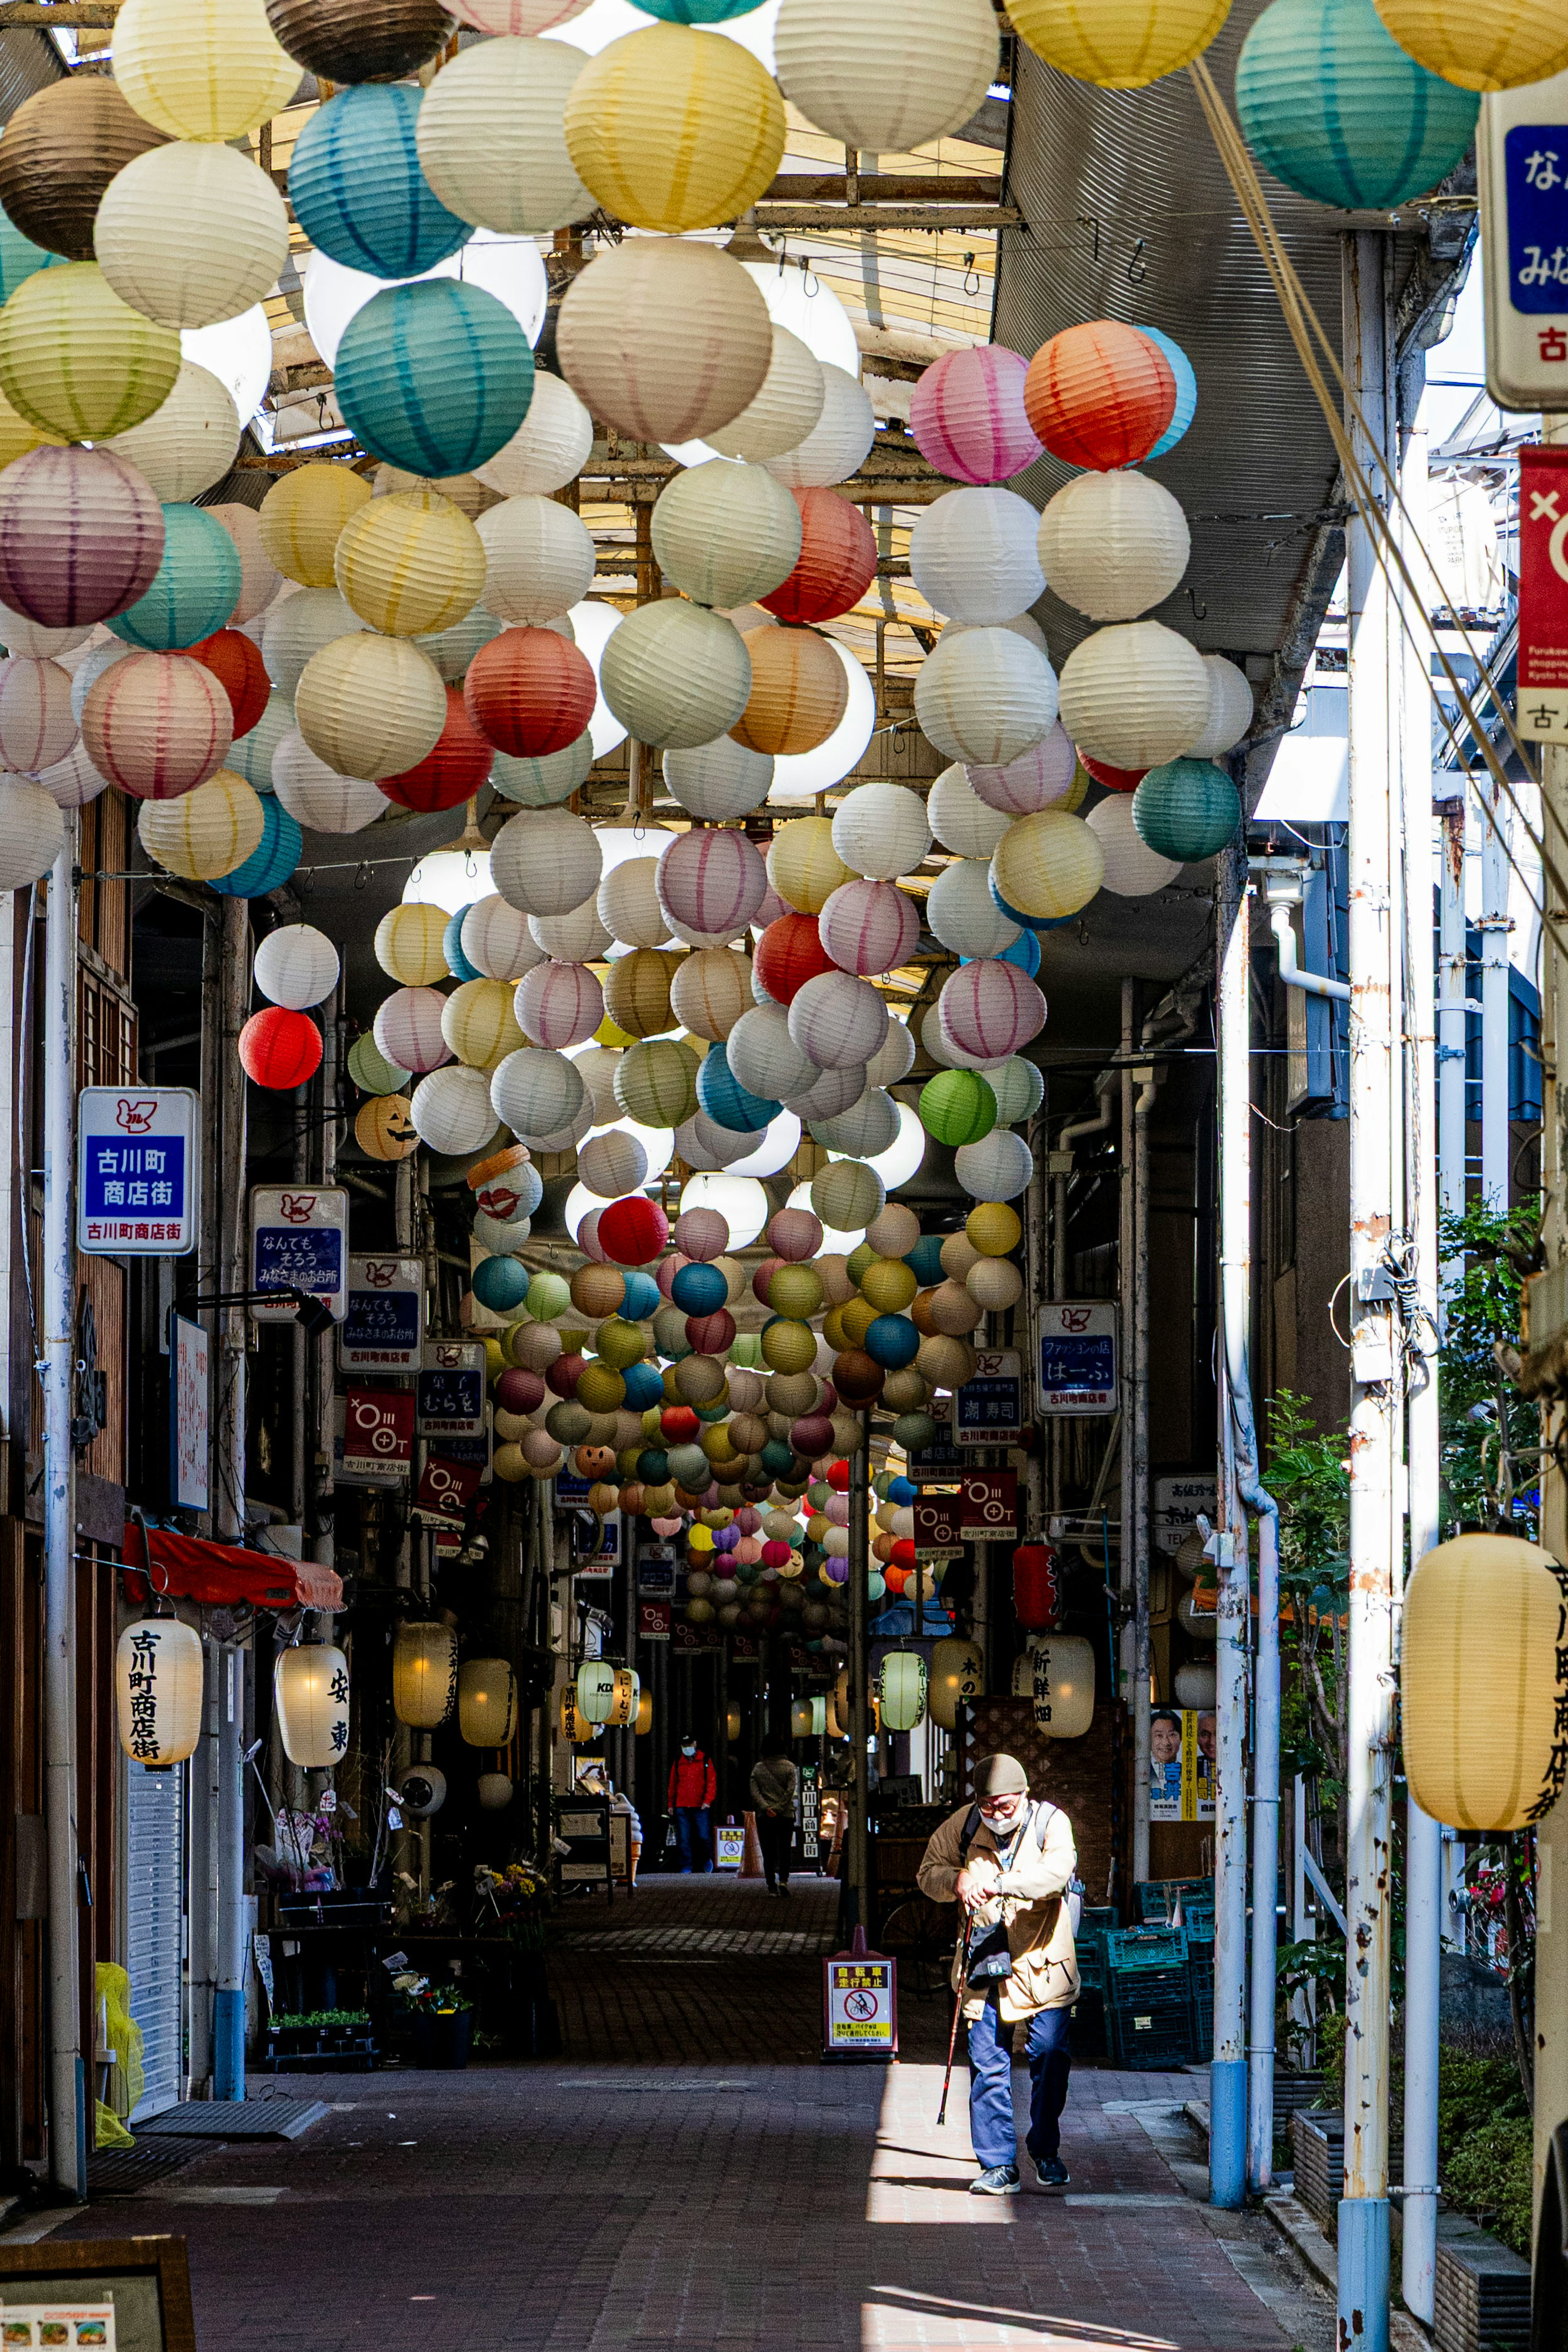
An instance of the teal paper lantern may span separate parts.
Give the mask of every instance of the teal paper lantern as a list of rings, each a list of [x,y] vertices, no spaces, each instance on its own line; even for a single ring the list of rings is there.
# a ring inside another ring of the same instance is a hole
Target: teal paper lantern
[[[237,739],[225,763],[229,772],[242,776],[259,793],[266,795],[273,793],[272,768],[273,756],[283,737],[295,730],[292,698],[274,690],[258,723],[244,737]]]
[[[263,897],[283,886],[296,871],[303,849],[301,826],[276,797],[268,795],[262,799],[263,835],[257,848],[244,863],[228,875],[213,881],[209,887],[221,895],[246,899]]]
[[[1143,843],[1159,855],[1185,864],[1214,856],[1233,839],[1241,822],[1240,800],[1236,787],[1226,772],[1209,761],[1183,757],[1148,772],[1131,799],[1133,824]]]
[[[0,302],[5,301],[25,279],[42,269],[65,264],[67,257],[39,247],[23,234],[4,213],[0,213]]]
[[[242,593],[242,569],[237,543],[211,512],[189,504],[171,503],[163,506],[165,531],[163,559],[150,586],[136,602],[109,621],[110,631],[123,641],[142,649],[163,652],[191,647],[226,626]]]
[[[470,1278],[473,1296],[479,1304],[494,1313],[504,1313],[520,1305],[527,1294],[530,1282],[529,1270],[518,1259],[510,1255],[495,1255],[481,1260]]]
[[[447,278],[385,289],[353,318],[340,342],[335,372],[335,393],[344,419],[371,455],[407,471],[436,478],[473,471],[502,448],[521,425],[532,397],[534,360],[522,328],[501,302],[479,287]]]
[[[345,267],[383,278],[416,278],[455,252],[472,236],[472,227],[439,202],[419,165],[415,135],[423,92],[416,88],[366,84],[345,89],[319,109],[300,135],[289,166],[289,190],[297,220],[312,245]]]
[[[875,1318],[867,1329],[863,1342],[864,1351],[878,1364],[887,1370],[901,1370],[912,1363],[921,1345],[921,1334],[911,1320],[902,1314],[885,1314]]]
[[[922,1088],[918,1106],[920,1119],[935,1141],[954,1148],[979,1141],[992,1131],[997,1121],[997,1101],[993,1088],[978,1072],[962,1068],[939,1071]]]
[[[1170,425],[1148,455],[1146,462],[1164,456],[1183,438],[1196,414],[1197,386],[1194,371],[1184,351],[1173,338],[1147,325],[1140,325],[1138,331],[1165,353],[1176,380],[1176,402]]]
[[[1386,32],[1371,0],[1274,0],[1254,24],[1239,52],[1235,99],[1242,130],[1258,160],[1288,186],[1309,198],[1342,208],[1384,208],[1401,205],[1432,188],[1464,156],[1476,133],[1479,97],[1424,69]]]
[[[450,972],[455,979],[464,982],[482,977],[479,971],[461,951],[461,926],[468,908],[466,907],[458,910],[449,919],[443,936],[443,954]]]
[[[906,1255],[904,1261],[912,1270],[922,1287],[931,1287],[943,1280],[941,1252],[945,1236],[941,1234],[923,1234],[915,1247]]]
[[[731,1069],[723,1044],[710,1045],[699,1068],[696,1087],[700,1108],[717,1126],[734,1133],[760,1133],[781,1112],[781,1102],[758,1097],[742,1086]],[[708,1311],[693,1307],[689,1312]],[[672,1297],[677,1296],[672,1284]]]
[[[639,9],[666,22],[689,26],[699,26],[727,22],[752,13],[762,5],[762,0],[633,0]]]

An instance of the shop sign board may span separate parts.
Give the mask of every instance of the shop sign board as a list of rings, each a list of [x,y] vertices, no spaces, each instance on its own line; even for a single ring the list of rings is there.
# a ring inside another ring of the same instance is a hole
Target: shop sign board
[[[640,1598],[638,1603],[637,1635],[642,1642],[670,1643],[673,1603],[668,1600]]]
[[[1017,1350],[977,1351],[973,1374],[955,1392],[953,1430],[957,1447],[988,1444],[1010,1445],[1019,1443],[1023,1427],[1023,1359]]]
[[[198,1219],[200,1102],[188,1087],[82,1088],[78,1102],[77,1246],[82,1254],[154,1257],[184,1255],[195,1249]]]
[[[342,1188],[256,1187],[251,1190],[251,1290],[261,1293],[288,1288],[302,1292],[327,1304],[335,1321],[342,1322],[347,1309],[348,1193]],[[294,1300],[257,1298],[250,1306],[250,1316],[257,1323],[294,1323],[298,1314]]]
[[[209,1404],[208,1334],[201,1325],[174,1313],[171,1318],[170,1374],[171,1496],[175,1507],[202,1511],[209,1508]]]
[[[956,1486],[967,1466],[967,1457],[952,1440],[951,1434],[940,1433],[931,1446],[910,1453],[908,1460],[907,1475],[917,1487],[936,1486]]]
[[[1488,391],[1500,409],[1519,413],[1568,411],[1568,72],[1547,79],[1485,95],[1482,100],[1477,141]]]
[[[1157,1550],[1173,1556],[1186,1536],[1194,1530],[1200,1513],[1213,1522],[1216,1514],[1216,1489],[1215,1477],[1200,1474],[1189,1475],[1174,1475],[1155,1479],[1153,1492],[1152,1538]]]
[[[425,1340],[416,1384],[416,1428],[420,1437],[483,1437],[486,1355],[483,1341]]]
[[[415,1496],[415,1516],[426,1526],[461,1528],[469,1504],[478,1491],[480,1479],[479,1465],[452,1461],[432,1453],[425,1463]]]
[[[695,1624],[683,1617],[672,1618],[671,1637],[672,1654],[695,1654],[711,1651],[719,1647],[721,1640],[720,1629],[715,1624]]]
[[[797,1787],[797,1809],[799,1852],[802,1864],[820,1864],[820,1801],[821,1795],[817,1766],[807,1764],[801,1768]]]
[[[1111,1301],[1048,1302],[1041,1307],[1040,1370],[1041,1410],[1047,1415],[1095,1415],[1117,1410],[1117,1307]]]
[[[353,1255],[349,1260],[347,1309],[337,1335],[339,1365],[345,1370],[416,1372],[420,1367],[423,1324],[424,1270],[420,1262],[413,1257]]]
[[[1568,741],[1568,446],[1530,446],[1521,449],[1519,521],[1520,570],[1517,722],[1520,734],[1527,740]]]
[[[897,2055],[896,1962],[890,1958],[869,1952],[859,1954],[839,1954],[824,1960],[824,2055],[829,2059],[862,2058],[889,2059]]]
[[[963,1482],[961,1526],[967,1539],[973,1541],[1015,1541],[1018,1538],[1017,1474],[1010,1469],[967,1472]]]
[[[346,1477],[378,1480],[405,1477],[411,1472],[414,1437],[414,1397],[407,1392],[350,1388],[344,1401],[343,1472]]]
[[[913,1506],[915,1548],[917,1559],[924,1562],[945,1561],[963,1558],[966,1542],[961,1523],[962,1501],[958,1496],[943,1495],[928,1497],[921,1496]]]
[[[612,1578],[623,1560],[624,1514],[612,1510],[597,1526],[587,1547],[574,1559],[574,1571],[578,1578]]]

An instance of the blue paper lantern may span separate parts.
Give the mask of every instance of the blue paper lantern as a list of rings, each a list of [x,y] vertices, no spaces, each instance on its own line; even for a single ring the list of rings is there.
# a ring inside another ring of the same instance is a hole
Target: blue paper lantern
[[[471,1280],[471,1288],[476,1300],[492,1312],[503,1313],[521,1304],[526,1295],[531,1278],[527,1266],[511,1255],[495,1255],[482,1260],[475,1269]]]
[[[941,1254],[943,1239],[942,1234],[923,1234],[904,1260],[915,1274],[922,1288],[933,1286],[943,1279]]]
[[[662,1379],[658,1370],[647,1362],[639,1362],[625,1368],[623,1374],[626,1391],[625,1406],[628,1411],[645,1412],[663,1401]]]
[[[1215,855],[1233,839],[1241,822],[1240,796],[1229,776],[1211,761],[1182,757],[1148,772],[1131,799],[1133,824],[1142,840],[1156,854],[1184,863],[1194,862]]]
[[[697,1076],[697,1092],[700,1108],[714,1123],[733,1133],[760,1133],[783,1110],[781,1102],[757,1097],[740,1084],[730,1067],[724,1045],[714,1044],[701,1061]]]
[[[639,9],[666,22],[692,26],[698,26],[727,22],[752,13],[762,5],[762,0],[633,0]]]
[[[534,358],[521,325],[501,302],[479,287],[446,278],[385,289],[354,315],[339,343],[334,388],[343,418],[371,454],[405,470],[436,478],[471,471],[502,448],[524,420],[532,396]]]
[[[39,247],[23,234],[4,213],[0,211],[0,302],[5,300],[26,278],[44,268],[65,265],[68,257]]]
[[[479,971],[461,951],[461,926],[468,909],[466,906],[452,916],[446,928],[443,938],[443,954],[452,977],[464,982],[482,977]]]
[[[1059,923],[1077,920],[1076,915],[1065,918],[1048,919],[1027,914],[1006,900],[999,889],[993,873],[989,877],[989,890],[994,904],[1005,918],[1019,927],[1026,935],[1057,927]]]
[[[863,1342],[864,1350],[878,1364],[888,1370],[902,1370],[913,1361],[921,1344],[921,1335],[909,1317],[899,1314],[885,1314],[875,1318],[867,1329]]]
[[[151,585],[137,601],[108,623],[114,635],[139,648],[161,652],[183,649],[197,644],[226,625],[241,593],[242,572],[237,543],[211,512],[189,504],[171,503],[163,506],[165,531],[163,556]]]
[[[416,278],[458,249],[473,234],[472,226],[442,205],[426,179],[417,157],[416,131],[423,92],[416,88],[364,84],[340,92],[318,110],[296,142],[289,169],[289,191],[298,222],[312,245],[343,266],[383,278]]]
[[[728,1285],[725,1274],[716,1266],[703,1262],[694,1262],[678,1270],[670,1283],[670,1302],[689,1318],[702,1317],[714,1313],[725,1305],[728,1295]]]
[[[908,1507],[919,1499],[921,1490],[908,1478],[898,1476],[890,1482],[887,1499],[897,1507]]]
[[[1242,131],[1258,161],[1289,187],[1309,198],[1347,209],[1397,206],[1432,188],[1464,156],[1476,133],[1479,97],[1424,69],[1388,34],[1371,0],[1273,0],[1248,32],[1237,59],[1235,99]]]
[[[625,1273],[626,1291],[621,1311],[622,1318],[629,1322],[645,1320],[658,1311],[663,1298],[655,1276],[639,1270],[629,1270]]]
[[[1138,331],[1153,341],[1168,359],[1176,380],[1176,404],[1170,425],[1149,453],[1149,461],[1164,456],[1184,437],[1194,416],[1197,404],[1197,385],[1194,371],[1184,350],[1173,338],[1152,327],[1141,324]]]
[[[210,886],[218,894],[241,898],[263,898],[287,882],[298,866],[303,850],[301,826],[274,795],[262,795],[263,838],[249,857],[230,874],[214,881]]]
[[[994,960],[1012,964],[1030,977],[1034,977],[1039,970],[1041,954],[1037,940],[1030,931],[1026,930]],[[966,956],[959,958],[961,964],[972,962],[975,958]]]

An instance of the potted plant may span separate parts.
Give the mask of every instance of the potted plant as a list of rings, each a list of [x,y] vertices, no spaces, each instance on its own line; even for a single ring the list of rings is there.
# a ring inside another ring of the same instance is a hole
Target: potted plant
[[[454,2071],[467,2068],[473,2029],[472,2002],[452,1983],[438,1986],[425,1985],[420,1991],[409,1995],[412,2010],[412,2062],[417,2067],[429,2070]]]

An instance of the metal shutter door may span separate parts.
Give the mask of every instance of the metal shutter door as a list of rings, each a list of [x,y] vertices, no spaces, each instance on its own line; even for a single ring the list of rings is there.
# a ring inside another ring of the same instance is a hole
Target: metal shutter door
[[[126,1914],[132,2014],[143,2034],[144,2092],[131,2121],[143,2121],[179,2103],[182,2074],[182,1906],[185,1768],[182,1765],[156,1771],[129,1760]]]

